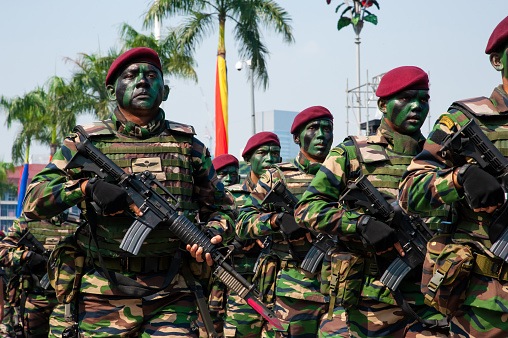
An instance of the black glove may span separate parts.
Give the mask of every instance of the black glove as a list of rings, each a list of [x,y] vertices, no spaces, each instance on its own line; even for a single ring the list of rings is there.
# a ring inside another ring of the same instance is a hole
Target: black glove
[[[483,208],[497,205],[504,202],[504,193],[502,188],[497,179],[476,165],[468,164],[461,167],[457,175],[457,181],[463,188],[465,197],[467,202],[472,209]]]
[[[302,228],[296,223],[294,216],[289,214],[285,212],[280,212],[277,216],[275,220],[275,224],[281,229],[284,234],[289,235],[298,230]]]
[[[387,250],[392,247],[397,241],[396,234],[395,230],[388,225],[384,223],[379,221],[372,217],[367,215],[363,215],[357,222],[357,227],[356,231],[367,241],[367,243],[374,247],[376,252],[383,252]]]
[[[34,252],[30,251],[29,251],[26,256],[25,262],[25,266],[27,266],[30,271],[36,274],[42,274],[46,272],[48,259],[44,256]]]
[[[85,187],[85,195],[91,198],[99,207],[104,215],[109,215],[128,209],[129,205],[134,202],[124,189],[121,188],[114,184],[108,183],[103,180],[92,178],[87,183]]]

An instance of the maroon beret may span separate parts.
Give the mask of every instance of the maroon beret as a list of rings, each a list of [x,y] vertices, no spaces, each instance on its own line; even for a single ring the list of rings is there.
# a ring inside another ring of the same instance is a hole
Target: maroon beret
[[[271,132],[259,132],[250,138],[247,143],[242,153],[242,157],[248,154],[253,150],[264,144],[273,142],[274,143],[280,147],[280,143],[279,139],[277,135]]]
[[[496,27],[492,33],[489,39],[485,52],[486,54],[490,54],[497,51],[505,45],[508,41],[508,17],[504,18]]]
[[[376,92],[376,95],[381,98],[387,97],[404,90],[413,89],[429,89],[429,81],[427,73],[418,67],[412,66],[403,66],[391,70],[382,77]]]
[[[333,116],[328,109],[322,106],[314,106],[307,108],[298,114],[295,118],[292,125],[291,130],[291,135],[297,132],[300,126],[307,124],[309,121],[317,119],[329,119],[333,121]]]
[[[162,67],[160,59],[157,53],[152,49],[144,47],[137,47],[129,50],[120,55],[112,64],[107,74],[105,83],[108,85],[110,81],[114,81],[116,73],[131,64],[139,62],[144,62],[149,63],[158,68],[162,72]]]
[[[238,168],[239,167],[239,163],[238,159],[234,156],[230,154],[223,154],[216,157],[212,160],[213,165],[216,171],[224,167],[233,165],[234,166]]]

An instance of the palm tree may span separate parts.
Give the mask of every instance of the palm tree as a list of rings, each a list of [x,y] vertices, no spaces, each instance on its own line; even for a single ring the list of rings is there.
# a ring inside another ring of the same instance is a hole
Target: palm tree
[[[164,17],[170,17],[176,15],[186,15],[187,17],[182,29],[184,45],[190,50],[194,50],[197,45],[217,28],[213,23],[218,21],[219,37],[218,55],[225,57],[225,26],[227,18],[234,22],[233,33],[238,44],[240,58],[251,59],[256,83],[262,85],[265,90],[268,85],[268,75],[266,65],[266,58],[268,51],[261,38],[260,29],[261,25],[272,29],[283,36],[283,40],[289,43],[294,41],[290,24],[291,20],[287,12],[274,1],[268,0],[157,0],[149,9],[145,18],[145,26],[153,25],[156,18],[160,20]]]
[[[0,97],[0,107],[7,111],[7,115],[6,124],[9,129],[14,121],[21,123],[21,128],[14,141],[12,151],[12,159],[13,163],[28,163],[30,151],[30,146],[33,141],[49,144],[52,139],[46,129],[49,124],[48,116],[44,113],[43,104],[45,92],[40,88],[26,94],[22,97],[16,97],[12,99],[4,97]]]
[[[163,74],[178,77],[185,79],[191,79],[197,82],[197,75],[194,69],[195,62],[189,49],[182,45],[180,33],[177,29],[169,29],[166,37],[159,41],[151,34],[150,36],[141,34],[129,25],[124,23],[121,28],[121,34],[125,49],[140,47],[147,47],[156,51],[160,57],[163,68]]]
[[[65,58],[66,61],[74,63],[78,69],[74,74],[70,84],[74,95],[76,112],[88,112],[94,114],[100,119],[104,119],[110,116],[114,110],[115,106],[114,102],[109,100],[105,84],[105,80],[109,69],[112,63],[119,55],[115,50],[111,49],[106,56],[101,56],[93,54],[89,54],[81,53],[77,59]]]
[[[11,184],[9,184],[7,180],[8,174],[8,172],[15,172],[14,164],[10,163],[6,163],[2,161],[0,161],[0,196],[2,196],[5,192],[10,191],[15,191],[15,186]]]

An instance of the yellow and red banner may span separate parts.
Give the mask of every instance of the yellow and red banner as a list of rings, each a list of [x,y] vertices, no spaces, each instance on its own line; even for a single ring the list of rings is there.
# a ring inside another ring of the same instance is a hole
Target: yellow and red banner
[[[215,149],[215,157],[228,153],[228,101],[227,78],[226,60],[222,55],[218,55],[217,64],[215,98],[215,130],[216,135],[215,140],[216,140]]]

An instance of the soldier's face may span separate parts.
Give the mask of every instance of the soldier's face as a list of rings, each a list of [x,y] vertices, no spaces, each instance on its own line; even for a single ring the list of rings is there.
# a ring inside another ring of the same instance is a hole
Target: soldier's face
[[[257,176],[261,176],[263,174],[264,170],[269,168],[274,164],[281,162],[280,153],[280,146],[276,145],[265,144],[256,149],[253,153],[250,159],[250,163],[251,169]]]
[[[138,112],[147,111],[149,112],[158,111],[161,102],[167,98],[166,90],[161,73],[155,66],[147,63],[135,63],[130,65],[120,74],[116,80],[114,88],[114,98],[118,103],[119,107],[131,112]]]
[[[508,44],[507,44],[504,49],[503,53],[501,55],[501,62],[503,66],[503,70],[502,73],[504,78],[508,79]]]
[[[327,156],[332,145],[333,137],[333,123],[328,119],[319,119],[310,121],[300,132],[299,138],[301,151],[306,155],[306,157],[317,162],[322,162]]]
[[[239,177],[238,168],[235,166],[227,166],[217,170],[217,176],[220,181],[226,186],[227,186],[239,183]]]
[[[427,116],[429,111],[429,101],[430,97],[427,90],[406,90],[398,93],[386,101],[385,114],[390,126],[395,131],[401,134],[410,135],[419,131]]]

